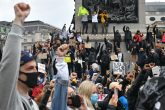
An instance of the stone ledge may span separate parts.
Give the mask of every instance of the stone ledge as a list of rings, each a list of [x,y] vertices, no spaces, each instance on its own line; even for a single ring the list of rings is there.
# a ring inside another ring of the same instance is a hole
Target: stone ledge
[[[107,40],[113,41],[114,37],[114,34],[103,34],[105,35],[101,34],[96,34],[98,35],[90,34],[85,34],[81,35],[81,36],[83,40],[87,40],[86,39],[88,35],[89,39],[93,41],[94,40],[98,41],[96,40],[100,41],[103,41],[105,37]],[[124,34],[121,34],[122,42],[124,39]],[[144,36],[144,40],[146,36],[146,35],[145,33]],[[135,34],[131,35],[134,36],[134,35]]]

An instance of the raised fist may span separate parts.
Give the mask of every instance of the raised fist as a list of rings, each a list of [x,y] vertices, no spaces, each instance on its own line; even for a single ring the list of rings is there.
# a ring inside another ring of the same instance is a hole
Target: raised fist
[[[58,47],[57,51],[57,55],[60,57],[64,57],[67,52],[68,52],[69,46],[66,44],[61,45],[60,47]]]
[[[23,3],[19,3],[14,6],[15,14],[15,20],[16,22],[20,22],[23,23],[26,17],[29,15],[30,11],[30,6],[27,4]]]

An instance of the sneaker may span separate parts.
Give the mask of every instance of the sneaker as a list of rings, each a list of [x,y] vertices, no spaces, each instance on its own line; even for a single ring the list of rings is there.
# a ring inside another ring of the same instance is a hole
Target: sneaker
[[[97,34],[96,35],[97,37]]]

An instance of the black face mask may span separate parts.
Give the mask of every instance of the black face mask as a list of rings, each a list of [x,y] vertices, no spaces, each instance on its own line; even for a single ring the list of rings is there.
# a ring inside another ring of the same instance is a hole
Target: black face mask
[[[37,86],[38,80],[38,76],[39,76],[38,72],[28,73],[20,72],[20,74],[22,74],[26,75],[27,79],[28,80],[24,81],[20,79],[17,79],[20,81],[25,84],[30,88],[35,88],[33,87]]]
[[[81,105],[81,100],[80,96],[76,95],[73,95],[67,99],[71,99],[72,103],[73,104],[67,104],[67,105],[72,107],[79,108]]]

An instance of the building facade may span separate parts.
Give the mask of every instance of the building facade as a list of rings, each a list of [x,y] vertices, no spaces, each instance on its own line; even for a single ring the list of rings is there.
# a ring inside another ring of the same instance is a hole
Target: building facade
[[[46,41],[46,40],[51,38],[52,37],[48,34],[52,32],[59,33],[61,32],[61,29],[58,28],[45,23],[41,21],[27,21],[29,22],[25,22],[24,25],[25,30],[24,34],[24,38],[25,38],[23,41],[22,46],[22,50],[28,50],[28,51],[32,49],[32,45],[36,42],[40,41],[42,42]],[[6,37],[8,33],[10,30],[11,26],[11,22],[2,21],[1,23],[0,21],[0,37],[1,45],[3,45]]]
[[[165,22],[165,2],[147,2],[146,5],[145,13],[146,15],[146,25],[150,25],[156,22],[158,23],[159,22]]]

